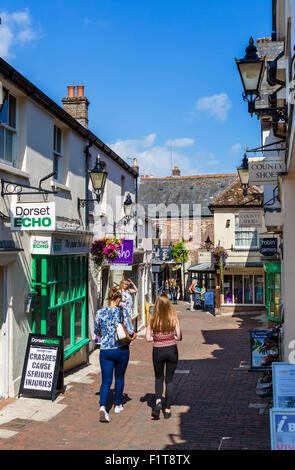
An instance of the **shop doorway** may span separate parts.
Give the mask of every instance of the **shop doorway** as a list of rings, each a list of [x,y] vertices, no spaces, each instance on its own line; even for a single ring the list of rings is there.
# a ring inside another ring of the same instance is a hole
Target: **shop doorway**
[[[0,398],[7,398],[8,394],[8,338],[7,315],[7,290],[6,267],[0,265]]]

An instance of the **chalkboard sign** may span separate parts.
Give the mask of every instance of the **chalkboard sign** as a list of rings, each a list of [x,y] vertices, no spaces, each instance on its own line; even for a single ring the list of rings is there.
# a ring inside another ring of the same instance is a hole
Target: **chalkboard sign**
[[[64,375],[63,352],[63,336],[58,336],[54,337],[45,335],[29,334],[19,393],[19,395],[25,395],[43,398],[51,398],[53,402],[58,393],[64,393]]]

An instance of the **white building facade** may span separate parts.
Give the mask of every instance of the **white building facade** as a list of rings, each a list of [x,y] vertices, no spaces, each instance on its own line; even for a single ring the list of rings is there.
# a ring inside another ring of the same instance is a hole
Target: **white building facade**
[[[83,114],[73,117],[74,113],[64,103],[64,109],[55,103],[2,59],[0,61],[0,80],[3,88],[0,118],[0,171],[1,185],[0,208],[0,398],[18,395],[28,335],[32,333],[64,337],[65,370],[87,361],[89,353],[93,348],[93,329],[95,313],[106,297],[108,289],[115,280],[108,265],[97,275],[91,268],[89,252],[93,240],[105,236],[112,238],[116,224],[116,236],[134,240],[134,261],[130,277],[137,277],[142,287],[139,293],[141,317],[137,326],[144,324],[144,302],[147,291],[145,250],[139,248],[136,232],[137,226],[134,217],[126,222],[122,205],[128,193],[136,203],[138,169],[129,165],[117,155],[88,129],[87,109],[89,104],[80,86],[78,99]],[[98,155],[104,163],[108,176],[100,202],[87,202],[84,207],[79,200],[96,199],[88,172],[94,167]],[[138,315],[138,299],[135,303],[134,321]],[[68,87],[73,100],[73,87]]]

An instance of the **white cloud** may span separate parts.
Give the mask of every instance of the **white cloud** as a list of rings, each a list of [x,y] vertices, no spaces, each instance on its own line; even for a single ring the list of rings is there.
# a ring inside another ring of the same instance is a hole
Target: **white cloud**
[[[230,151],[232,154],[236,154],[236,153],[240,152],[242,145],[239,143],[232,145],[230,149]]]
[[[223,122],[227,119],[228,115],[228,111],[229,111],[232,105],[230,99],[226,93],[222,93],[220,94],[216,94],[212,96],[208,97],[202,97],[197,101],[196,106],[197,111],[204,111],[208,116],[212,116]]]
[[[178,138],[180,139],[176,139],[168,140],[165,145],[171,147],[176,147],[181,148],[185,147],[192,146],[195,144],[195,140],[191,138]]]
[[[162,177],[171,176],[172,165],[173,167],[176,165],[180,168],[181,175],[188,175],[197,174],[198,172],[195,167],[191,166],[190,159],[186,156],[177,151],[172,151],[172,162],[171,159],[171,149],[167,146],[155,145],[156,138],[156,134],[150,134],[139,139],[135,139],[119,140],[113,144],[108,144],[117,154],[131,163],[132,158],[135,157],[138,159],[140,174],[148,175],[152,175],[155,177]]]
[[[0,28],[0,56],[7,59],[15,57],[11,51],[14,46],[30,42],[38,38],[40,32],[35,29],[32,24],[32,20],[28,9],[12,13],[8,13],[5,11],[0,12],[0,16],[2,21]]]
[[[214,166],[219,164],[219,160],[217,160],[216,155],[212,152],[202,151],[198,153],[196,157],[196,160],[201,163],[201,166],[204,170],[204,167],[209,166]]]

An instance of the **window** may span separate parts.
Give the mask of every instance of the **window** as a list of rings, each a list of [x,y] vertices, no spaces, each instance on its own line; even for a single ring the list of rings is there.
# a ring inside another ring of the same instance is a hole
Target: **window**
[[[0,107],[0,160],[5,162],[16,167],[17,166],[16,151],[16,98],[10,94],[4,89],[3,95],[4,95],[3,103]]]
[[[257,249],[258,247],[258,233],[257,228],[239,228],[239,217],[237,214],[235,217],[235,248],[240,248]]]
[[[234,275],[230,274],[228,275],[224,275],[223,291],[224,297],[224,304],[231,304],[236,305],[240,304],[247,305],[264,305],[264,276],[259,274],[259,275],[248,274],[242,275]]]
[[[86,296],[87,286],[86,282],[87,272],[87,256],[83,255],[61,256],[42,256],[34,255],[32,262],[32,284],[33,290],[36,294],[33,311],[32,322],[32,331],[33,333],[64,337],[65,359],[75,352],[87,343],[86,316],[87,307],[86,302]]]
[[[59,127],[55,126],[54,127],[54,132],[53,153],[53,169],[56,173],[55,180],[61,183],[62,181],[62,131]]]

